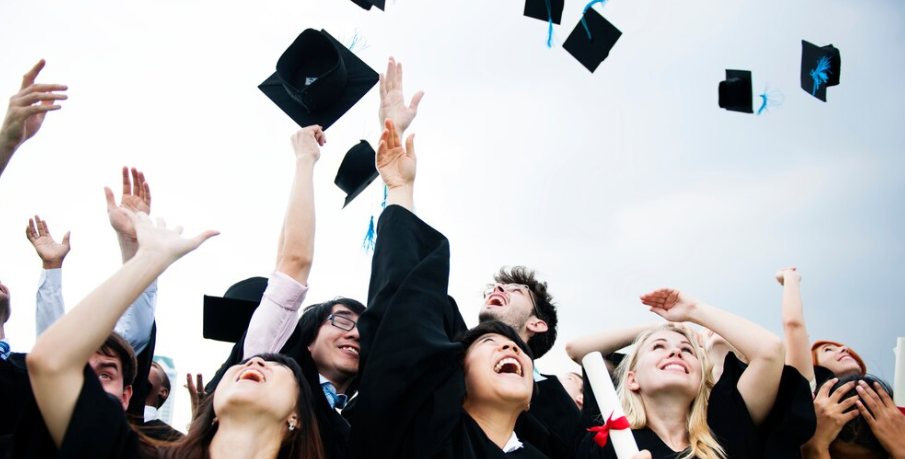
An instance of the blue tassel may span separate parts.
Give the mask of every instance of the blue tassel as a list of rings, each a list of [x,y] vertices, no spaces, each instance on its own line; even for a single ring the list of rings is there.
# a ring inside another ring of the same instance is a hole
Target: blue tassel
[[[374,223],[374,218],[375,217],[371,216],[368,231],[366,235],[362,245],[366,252],[373,252],[376,246],[376,233]]]
[[[368,46],[367,42],[358,29],[356,29],[351,39],[351,43],[348,45],[348,49],[353,52],[361,51],[369,47]]]
[[[761,115],[765,111],[769,111],[769,107],[780,107],[784,99],[783,94],[777,90],[770,90],[768,86],[765,86],[764,92],[758,96],[762,99],[761,105],[757,112],[757,115]]]
[[[386,185],[386,183],[383,188],[384,191],[383,196],[383,200],[381,206],[382,210],[386,208],[386,203],[388,195],[388,189]]]
[[[816,68],[810,71],[810,75],[814,81],[812,93],[815,96],[818,89],[821,84],[825,84],[828,80],[828,74],[830,74],[830,56],[823,56],[818,61]]]
[[[602,5],[607,1],[605,0],[591,0],[584,8],[582,14],[581,21],[583,25],[586,30],[589,40],[593,39],[592,38],[591,33],[587,24],[585,17],[585,15],[587,12],[594,4],[599,3]]]
[[[552,48],[553,25],[552,16],[552,8],[550,0],[545,0],[547,11],[548,9],[548,34],[547,47]]]

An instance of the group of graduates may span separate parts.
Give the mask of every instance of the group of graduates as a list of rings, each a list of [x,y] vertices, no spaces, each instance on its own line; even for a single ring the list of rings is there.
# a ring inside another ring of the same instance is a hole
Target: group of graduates
[[[401,65],[391,58],[379,84],[381,134],[375,164],[387,191],[387,205],[379,219],[367,303],[341,297],[301,309],[307,293],[315,239],[313,173],[326,138],[320,125],[305,126],[291,137],[296,167],[279,239],[276,264],[245,333],[207,386],[189,376],[188,387],[193,396],[193,420],[185,436],[158,420],[157,411],[171,390],[165,372],[152,361],[156,332],[156,280],[170,265],[218,233],[210,231],[188,238],[159,218],[150,218],[151,190],[142,172],[124,168],[121,202],[107,189],[108,216],[122,248],[123,267],[64,314],[60,269],[69,249],[68,234],[57,244],[43,219],[34,217],[25,233],[44,263],[37,304],[38,338],[29,354],[13,353],[4,338],[0,344],[0,458],[357,458],[616,458],[608,430],[630,428],[641,452],[629,459],[905,458],[905,417],[893,403],[889,386],[870,375],[858,354],[839,342],[810,343],[804,321],[799,272],[794,267],[780,270],[776,278],[783,288],[784,339],[750,321],[700,301],[677,289],[658,289],[640,298],[661,321],[575,339],[565,345],[570,357],[578,363],[591,351],[605,354],[626,418],[600,412],[586,374],[544,375],[533,364],[554,346],[559,313],[547,286],[530,268],[502,267],[486,288],[478,326],[469,329],[448,290],[450,249],[447,238],[415,215],[413,201],[417,161],[413,135],[403,136],[415,117],[423,92],[405,103]],[[12,97],[0,134],[0,175],[17,149],[40,129],[46,115],[66,99],[64,85],[35,83],[44,61],[25,74],[20,92]],[[10,312],[9,289],[0,283],[0,339]]]

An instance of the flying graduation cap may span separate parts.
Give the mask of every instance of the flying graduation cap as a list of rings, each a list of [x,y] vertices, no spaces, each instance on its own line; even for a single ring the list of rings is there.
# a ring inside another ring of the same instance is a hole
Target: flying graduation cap
[[[367,141],[361,140],[358,144],[352,147],[345,155],[337,172],[334,183],[347,194],[343,209],[362,192],[372,182],[378,177],[379,173],[376,168],[376,153]]]
[[[753,113],[753,104],[752,75],[750,71],[744,70],[732,70],[726,69],[726,79],[720,82],[718,87],[719,107],[723,108],[727,110],[745,113]]]
[[[254,312],[262,300],[268,281],[265,277],[253,277],[238,282],[230,287],[222,297],[211,296],[205,295],[203,305],[203,338],[234,343],[241,339],[247,329]]]
[[[819,47],[802,39],[802,56],[800,80],[802,89],[822,101],[826,103],[826,91],[827,87],[839,85],[841,61],[839,50],[832,45]]]
[[[352,0],[353,3],[366,10],[370,10],[372,6],[375,6],[370,1],[366,0]]]
[[[547,47],[552,48],[553,24],[560,25],[565,0],[525,0],[524,16],[544,21],[548,23],[548,30]]]
[[[324,30],[307,29],[300,34],[278,60],[275,73],[259,85],[259,89],[298,124],[302,127],[317,124],[325,130],[356,104],[379,80],[378,74],[349,50]]]
[[[593,1],[586,6],[580,22],[573,30],[564,43],[562,47],[574,57],[592,73],[596,70],[600,63],[608,57],[610,51],[623,33],[590,6],[599,1]]]

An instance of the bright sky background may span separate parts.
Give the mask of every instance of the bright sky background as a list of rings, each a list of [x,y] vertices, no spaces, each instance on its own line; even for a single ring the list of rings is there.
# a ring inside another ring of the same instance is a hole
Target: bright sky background
[[[781,288],[772,277],[778,268],[796,264],[802,273],[806,320],[813,339],[839,339],[860,352],[872,373],[892,380],[895,337],[905,335],[904,280],[905,89],[898,81],[905,72],[905,3],[893,0],[709,1],[612,0],[598,10],[624,32],[609,57],[592,75],[560,47],[579,19],[585,1],[568,0],[552,49],[545,47],[547,23],[522,17],[522,0],[388,0],[386,12],[362,10],[347,0],[266,1],[0,1],[0,93],[15,94],[22,74],[43,56],[49,62],[38,81],[68,84],[70,99],[16,155],[0,181],[0,278],[11,289],[13,314],[5,329],[15,351],[27,351],[34,343],[34,297],[41,263],[23,234],[29,217],[39,213],[58,239],[70,229],[73,248],[64,266],[64,293],[70,308],[119,265],[118,245],[106,218],[103,185],[118,189],[123,164],[145,170],[153,195],[152,211],[192,233],[211,228],[224,233],[166,271],[159,283],[157,354],[172,356],[179,371],[212,375],[226,357],[231,346],[201,339],[202,295],[220,295],[236,281],[273,270],[277,238],[292,177],[291,135],[299,128],[257,89],[286,47],[305,28],[325,29],[346,44],[357,30],[369,46],[356,54],[380,72],[391,54],[404,63],[407,97],[419,89],[427,91],[414,126],[419,164],[415,201],[419,215],[450,238],[452,250],[451,294],[457,298],[467,322],[475,324],[483,287],[500,265],[524,264],[539,269],[560,306],[559,342],[538,364],[546,374],[574,369],[562,350],[568,338],[656,319],[636,298],[661,285],[681,288],[703,300],[749,318],[781,335]],[[376,145],[378,96],[376,88],[331,128],[316,173],[317,245],[308,304],[343,295],[365,300],[371,259],[361,247],[371,213],[379,210],[383,191],[375,184],[343,211],[344,194],[332,183],[343,154],[362,137]],[[753,70],[755,94],[767,86],[784,94],[783,105],[759,116],[724,111],[717,106],[717,86],[727,68]],[[841,49],[841,85],[829,89],[827,104],[799,89],[800,40]],[[182,376],[174,382],[175,428],[185,428],[189,412]]]

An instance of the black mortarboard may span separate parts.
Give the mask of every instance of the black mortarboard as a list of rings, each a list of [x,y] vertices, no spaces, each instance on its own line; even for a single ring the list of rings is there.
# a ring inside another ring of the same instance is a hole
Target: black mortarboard
[[[819,47],[802,39],[802,56],[800,80],[802,89],[822,101],[826,102],[826,87],[839,85],[841,65],[841,59],[839,50],[831,45]]]
[[[584,66],[593,73],[602,61],[608,57],[610,51],[623,33],[592,8],[588,8],[583,16],[583,20],[578,23],[564,43],[563,48],[579,61]]]
[[[368,0],[368,1],[381,10],[385,10],[385,0]]]
[[[349,50],[325,31],[307,29],[300,34],[278,60],[276,72],[258,86],[273,102],[302,127],[317,124],[326,130],[364,96],[379,80],[378,74]]]
[[[379,174],[375,165],[376,153],[367,141],[361,140],[358,144],[352,147],[345,155],[338,170],[335,180],[335,184],[347,194],[343,208],[358,196]]]
[[[541,20],[545,22],[549,22],[552,16],[552,22],[556,24],[560,24],[564,6],[564,0],[525,0],[524,16]]]
[[[752,75],[750,71],[742,70],[732,70],[726,69],[726,79],[720,82],[718,90],[719,103],[719,107],[732,111],[747,113],[753,113],[753,104]]]
[[[372,3],[367,0],[352,0],[355,4],[362,8],[366,10],[370,10],[373,5]]]
[[[265,277],[252,277],[239,282],[230,287],[222,297],[218,297],[205,295],[203,309],[203,338],[234,343],[240,339],[246,331],[253,314],[263,297],[268,281]]]

